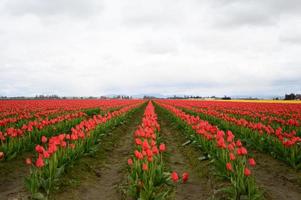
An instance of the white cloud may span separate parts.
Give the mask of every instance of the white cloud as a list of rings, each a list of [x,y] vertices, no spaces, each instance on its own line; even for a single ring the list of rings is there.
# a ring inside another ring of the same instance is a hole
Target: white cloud
[[[213,95],[282,95],[286,92],[300,92],[301,60],[300,55],[301,45],[300,41],[301,15],[297,12],[301,4],[296,0],[280,1],[264,0],[244,1],[232,0],[214,1],[204,0],[200,1],[196,0],[183,1],[179,0],[155,1],[88,0],[86,1],[54,0],[39,1],[5,0],[0,2],[0,95],[33,95],[38,94],[81,95],[96,95],[116,93],[130,94],[145,93]]]

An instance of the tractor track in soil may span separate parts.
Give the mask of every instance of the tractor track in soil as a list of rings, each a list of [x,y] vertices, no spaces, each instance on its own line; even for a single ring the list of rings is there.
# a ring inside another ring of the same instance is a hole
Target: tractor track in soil
[[[30,174],[29,173],[29,167],[25,165],[25,160],[28,155],[31,155],[27,153],[19,156],[13,160],[1,163],[0,164],[0,200],[13,200],[28,199],[30,195],[26,190],[24,184],[24,177],[25,177]]]
[[[254,151],[252,151],[253,154],[257,163],[256,167],[252,170],[256,180],[260,187],[262,187],[264,191],[264,195],[267,200],[282,200],[286,199],[293,200],[301,200],[301,172],[297,172],[293,169],[288,166],[284,163],[280,161],[275,159],[268,155]]]
[[[222,199],[224,198],[224,194],[218,193],[218,189],[224,187],[227,183],[216,179],[213,174],[213,167],[209,163],[209,161],[200,161],[198,157],[202,156],[202,152],[191,145],[187,145],[183,146],[182,144],[186,142],[185,136],[181,133],[177,127],[177,125],[172,122],[161,109],[156,109],[156,113],[158,114],[158,120],[161,127],[160,136],[161,134],[162,140],[166,143],[167,153],[168,155],[166,159],[168,167],[173,171],[177,171],[180,175],[184,172],[189,172],[189,179],[187,183],[178,185],[172,195],[171,199],[182,200],[191,200],[204,199],[204,200],[213,198]]]
[[[87,200],[85,199],[94,200],[113,200],[122,199],[123,193],[121,190],[121,185],[126,174],[127,160],[132,153],[133,141],[133,133],[141,122],[142,116],[144,112],[145,105],[130,116],[124,124],[114,128],[108,136],[105,136],[100,144],[100,148],[93,157],[87,157],[80,159],[76,166],[73,167],[62,181],[66,185],[60,188],[60,192],[58,192],[51,198],[58,200],[72,199],[73,200]]]

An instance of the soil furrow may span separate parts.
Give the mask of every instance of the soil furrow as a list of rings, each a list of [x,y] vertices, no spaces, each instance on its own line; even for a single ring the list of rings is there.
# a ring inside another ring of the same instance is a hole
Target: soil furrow
[[[253,151],[255,159],[257,164],[253,171],[257,182],[264,190],[266,199],[279,200],[287,199],[294,200],[301,200],[301,173],[294,170],[289,167],[284,163],[271,157],[271,156],[261,153]]]
[[[181,184],[177,186],[174,193],[172,198],[178,200],[188,200],[205,199],[209,199],[212,197],[221,197],[220,194],[215,194],[218,188],[223,186],[224,183],[219,182],[219,184],[215,179],[212,174],[212,167],[210,166],[208,161],[200,161],[199,159],[202,155],[200,151],[195,148],[191,145],[187,145],[183,146],[182,144],[186,142],[183,134],[178,130],[176,125],[170,120],[166,114],[159,109],[155,110],[158,114],[158,118],[161,128],[161,136],[167,147],[167,151],[169,155],[167,159],[167,163],[171,170],[176,171],[180,173],[187,172],[189,173],[189,181],[185,184]]]
[[[66,183],[67,183],[64,188],[59,190],[64,190],[64,192],[57,193],[53,198],[56,199],[70,199],[109,200],[122,199],[122,193],[120,190],[120,185],[125,177],[127,160],[131,153],[133,143],[132,134],[134,132],[141,121],[142,115],[145,107],[141,108],[135,113],[122,125],[112,130],[109,136],[104,137],[99,149],[94,157],[87,157],[80,160],[77,166],[68,173],[68,176],[64,178]]]

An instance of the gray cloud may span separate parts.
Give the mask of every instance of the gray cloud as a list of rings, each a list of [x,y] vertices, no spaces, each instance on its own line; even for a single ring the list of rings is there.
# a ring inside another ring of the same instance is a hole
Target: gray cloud
[[[13,15],[22,15],[31,14],[39,16],[67,15],[74,17],[79,17],[93,15],[93,14],[101,12],[103,8],[102,1],[96,1],[98,0],[93,1],[71,0],[47,0],[43,1],[37,0],[29,0],[25,1],[19,0],[8,0],[3,6],[5,10],[9,13]]]
[[[37,1],[5,0],[0,2],[0,95],[14,96],[19,95],[51,94],[68,95],[96,95],[118,93],[138,94],[144,93],[212,95],[282,95],[286,92],[299,92],[301,70],[300,43],[301,27],[300,3],[296,0],[281,1],[263,0],[244,1],[234,0],[192,0],[184,1],[176,0],[159,1],[161,0],[147,1],[135,0],[131,1],[113,0],[62,1],[54,0]]]
[[[227,0],[222,1],[211,1],[212,5],[211,9],[216,11],[216,22],[217,26],[232,28],[235,26],[245,26],[272,25],[276,25],[281,17],[285,17],[287,15],[300,15],[301,3],[297,0],[289,0],[285,1],[281,0],[255,0],[249,1]]]

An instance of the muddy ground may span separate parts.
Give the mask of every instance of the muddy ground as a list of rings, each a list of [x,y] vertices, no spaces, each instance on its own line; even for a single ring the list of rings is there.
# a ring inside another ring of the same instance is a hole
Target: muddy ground
[[[265,192],[265,198],[273,200],[282,200],[286,199],[293,200],[301,200],[301,173],[296,171],[288,166],[284,163],[271,157],[269,155],[253,151],[254,156],[257,163],[257,165],[254,169],[253,172],[255,176],[257,182],[259,186],[263,188]]]
[[[126,168],[127,166],[127,160],[132,153],[133,141],[133,133],[141,121],[144,109],[140,109],[122,125],[117,127],[111,131],[110,135],[103,139],[97,152],[93,157],[85,157],[79,160],[76,164],[62,180],[65,184],[60,189],[61,192],[56,193],[51,199],[63,200],[68,199],[77,200],[115,200],[123,198],[123,193],[121,190],[120,186],[124,179],[124,177],[127,172]]]
[[[171,171],[177,171],[180,175],[184,172],[189,172],[189,181],[185,184],[181,184],[176,187],[171,199],[181,200],[212,199],[214,198],[219,199],[224,199],[226,195],[217,191],[228,183],[218,179],[214,175],[214,169],[212,165],[210,165],[209,161],[201,161],[199,158],[203,156],[202,152],[191,144],[184,145],[187,141],[184,136],[184,135],[170,119],[160,109],[156,109],[156,113],[158,114],[158,120],[161,127],[160,133],[163,140],[166,144],[167,151],[168,155],[166,160],[169,167]]]

